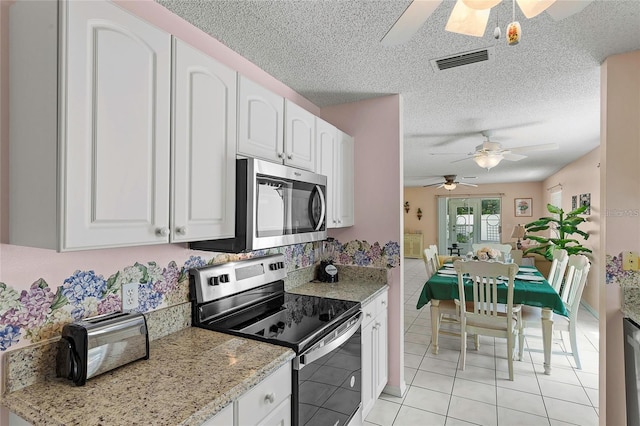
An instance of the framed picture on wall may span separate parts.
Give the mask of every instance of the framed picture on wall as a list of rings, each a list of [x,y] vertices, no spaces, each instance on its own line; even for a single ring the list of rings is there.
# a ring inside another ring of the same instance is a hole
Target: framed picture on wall
[[[514,215],[517,217],[532,217],[532,198],[514,198],[514,208],[515,210]]]

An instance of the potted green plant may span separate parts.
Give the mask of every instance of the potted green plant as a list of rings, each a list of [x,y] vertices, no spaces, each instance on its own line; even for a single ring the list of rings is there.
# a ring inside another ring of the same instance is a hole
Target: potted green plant
[[[558,233],[557,238],[526,234],[524,239],[536,241],[541,244],[524,250],[524,254],[537,253],[549,260],[553,260],[553,249],[558,248],[565,249],[569,255],[576,254],[591,253],[591,250],[581,245],[579,241],[568,236],[575,234],[581,235],[585,240],[589,237],[588,233],[578,229],[578,226],[586,220],[579,215],[584,213],[588,209],[589,205],[584,205],[566,214],[563,209],[547,203],[547,210],[558,217],[543,217],[525,225],[526,232],[529,233],[548,230],[553,226]]]

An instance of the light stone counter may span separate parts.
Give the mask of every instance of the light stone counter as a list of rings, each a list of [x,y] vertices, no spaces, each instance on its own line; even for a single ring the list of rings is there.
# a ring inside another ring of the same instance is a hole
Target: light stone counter
[[[387,270],[379,268],[356,267],[337,265],[339,281],[336,283],[330,283],[320,282],[316,280],[302,284],[286,290],[290,293],[301,294],[342,300],[355,301],[365,305],[382,291],[387,288]]]
[[[622,304],[621,309],[624,315],[640,325],[640,286],[636,285],[621,285],[622,295]]]
[[[189,327],[165,337],[150,342],[150,359],[137,361],[89,380],[85,386],[75,387],[70,381],[48,376],[43,381],[3,395],[2,403],[9,409],[35,425],[172,425],[199,425],[212,416],[294,357],[294,353],[286,348],[193,327]]]

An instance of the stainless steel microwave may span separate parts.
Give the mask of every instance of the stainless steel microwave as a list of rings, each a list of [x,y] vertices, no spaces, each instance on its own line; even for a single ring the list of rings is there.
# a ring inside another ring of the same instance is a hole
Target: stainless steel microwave
[[[252,158],[237,159],[236,170],[236,218],[234,238],[193,242],[189,246],[194,249],[237,253],[327,239],[326,216],[327,211],[326,196],[327,176],[295,168]]]

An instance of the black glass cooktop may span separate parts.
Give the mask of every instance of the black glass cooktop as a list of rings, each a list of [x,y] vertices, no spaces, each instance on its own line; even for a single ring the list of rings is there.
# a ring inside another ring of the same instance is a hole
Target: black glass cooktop
[[[290,347],[299,353],[346,320],[355,314],[360,310],[360,302],[346,301],[288,293],[282,293],[272,298],[236,311],[199,325],[210,329],[227,332]]]

